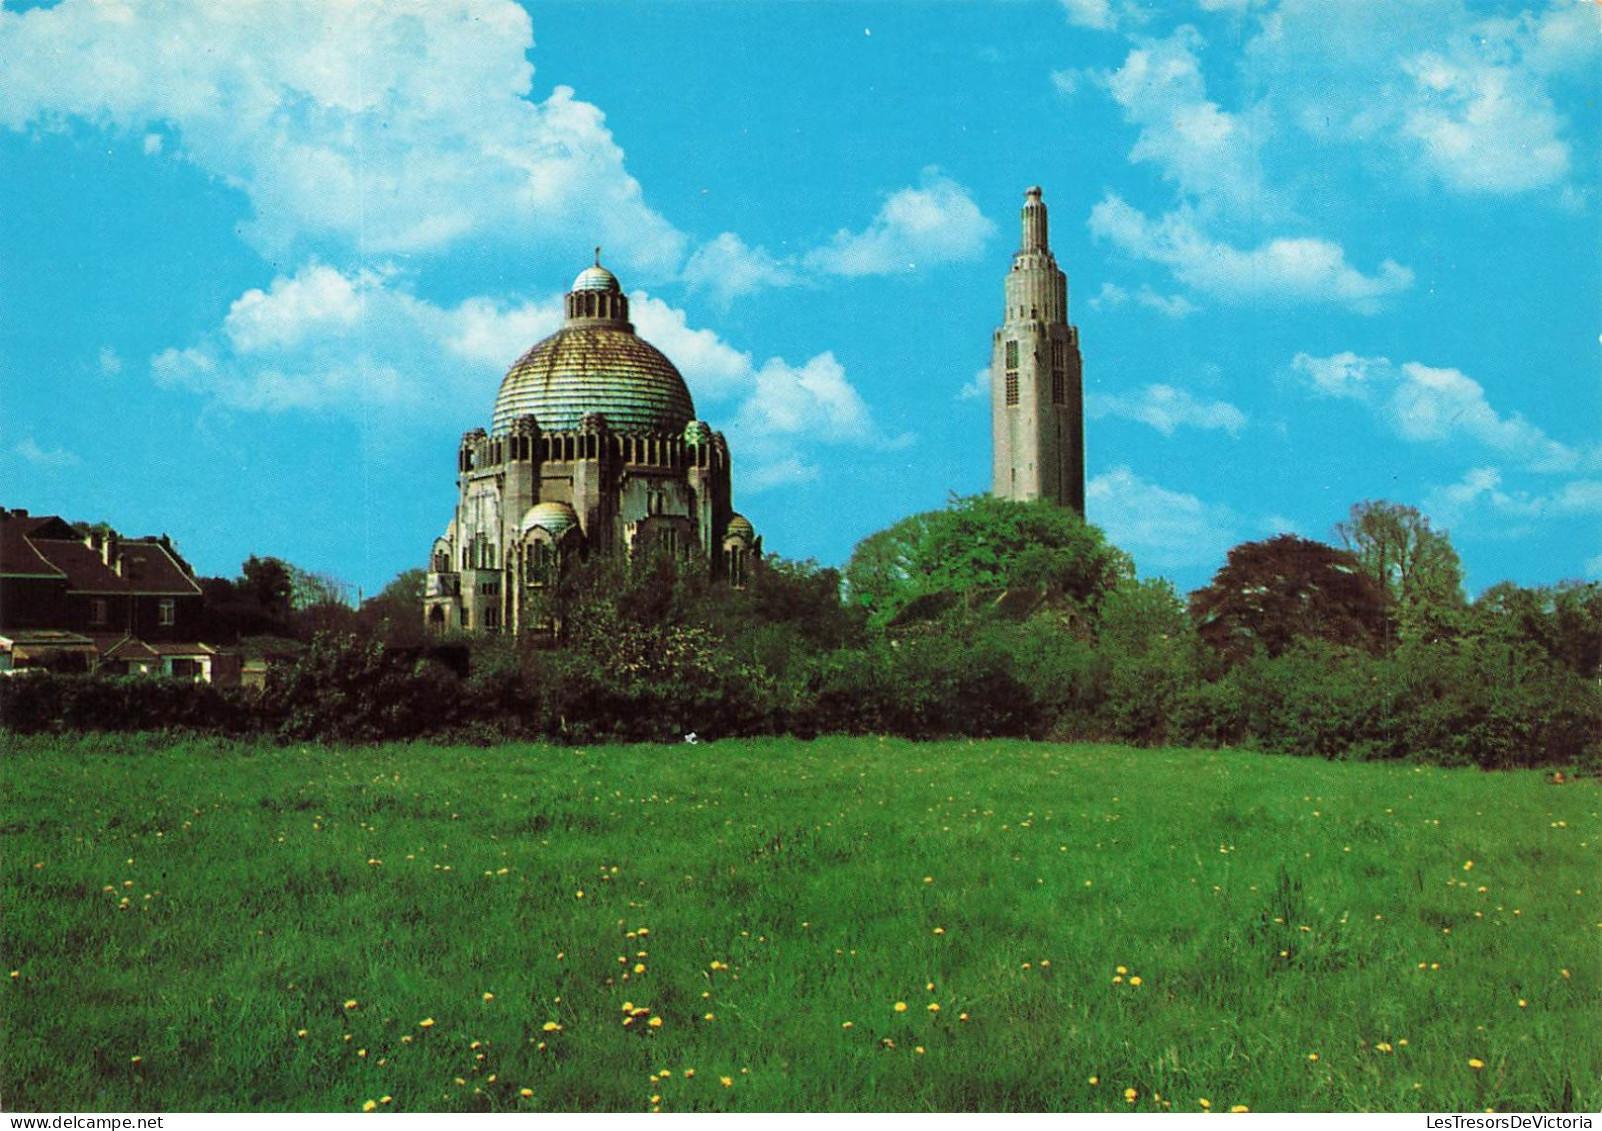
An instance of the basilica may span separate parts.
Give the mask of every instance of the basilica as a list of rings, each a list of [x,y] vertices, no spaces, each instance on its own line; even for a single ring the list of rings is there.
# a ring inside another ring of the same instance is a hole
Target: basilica
[[[674,363],[634,332],[626,294],[597,254],[596,263],[579,273],[566,297],[563,327],[528,350],[506,373],[495,403],[489,431],[474,429],[463,436],[457,455],[458,500],[453,519],[434,544],[425,586],[424,617],[432,632],[486,633],[535,627],[537,591],[554,583],[563,565],[586,553],[631,553],[652,547],[705,562],[708,572],[741,586],[761,559],[761,542],[750,522],[732,509],[731,466],[726,438],[697,418],[689,391]]]

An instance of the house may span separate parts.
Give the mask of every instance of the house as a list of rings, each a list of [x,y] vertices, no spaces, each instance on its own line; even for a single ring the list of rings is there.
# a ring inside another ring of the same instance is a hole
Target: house
[[[238,666],[201,640],[204,612],[202,592],[190,569],[166,536],[125,539],[106,528],[83,533],[58,516],[32,516],[25,510],[0,508],[0,671],[36,666],[117,674],[155,674],[206,681],[237,681]]]

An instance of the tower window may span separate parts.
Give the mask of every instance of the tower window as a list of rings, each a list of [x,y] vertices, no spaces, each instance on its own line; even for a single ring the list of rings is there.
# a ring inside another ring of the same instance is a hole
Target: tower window
[[[1063,405],[1065,401],[1065,381],[1064,374],[1058,369],[1052,376],[1052,401],[1054,405]]]
[[[1019,402],[1019,381],[1017,371],[1009,370],[1005,377],[1005,405],[1010,406],[1017,406]]]
[[[1018,342],[1015,340],[1008,340],[1005,346],[1005,366],[1011,369],[1016,369],[1019,364],[1019,355]]]

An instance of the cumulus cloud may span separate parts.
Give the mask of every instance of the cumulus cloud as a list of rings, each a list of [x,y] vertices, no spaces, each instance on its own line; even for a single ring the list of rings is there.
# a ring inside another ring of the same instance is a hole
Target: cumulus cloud
[[[1500,469],[1486,466],[1469,469],[1457,483],[1431,489],[1424,497],[1423,506],[1440,522],[1460,528],[1472,524],[1487,537],[1522,537],[1541,520],[1581,520],[1589,522],[1602,515],[1602,479],[1576,479],[1544,493],[1508,487]]]
[[[806,253],[802,261],[808,268],[821,273],[848,276],[887,274],[910,271],[923,265],[974,259],[982,253],[984,243],[994,234],[995,226],[980,211],[964,187],[932,167],[924,169],[919,186],[900,189],[888,197],[868,227],[860,232],[838,231],[828,245]]]
[[[1146,567],[1179,568],[1206,564],[1221,559],[1234,540],[1234,520],[1226,508],[1207,504],[1194,495],[1173,491],[1143,479],[1121,466],[1091,479],[1086,486],[1087,517],[1105,530],[1110,540]]]
[[[483,402],[484,413],[503,373],[529,346],[561,327],[561,296],[510,303],[475,295],[453,306],[440,306],[411,294],[406,276],[391,267],[346,272],[315,262],[236,298],[219,329],[184,347],[164,350],[151,359],[152,375],[164,387],[189,389],[229,408],[250,412],[317,412],[383,420],[396,426],[421,414],[460,413],[460,404]],[[631,316],[639,333],[675,361],[704,417],[733,420],[731,441],[758,483],[790,482],[816,472],[805,454],[818,445],[894,446],[905,439],[886,437],[874,422],[872,412],[833,354],[825,351],[798,365],[774,356],[761,364],[708,329],[691,327],[684,312],[645,292],[631,294]],[[406,358],[403,369],[389,359]]]
[[[1282,196],[1265,185],[1259,152],[1272,123],[1265,107],[1253,107],[1241,112],[1229,112],[1208,97],[1198,54],[1205,43],[1193,27],[1184,26],[1165,39],[1148,41],[1131,50],[1120,67],[1103,78],[1106,89],[1139,133],[1129,156],[1132,161],[1151,163],[1188,199],[1207,209],[1269,218],[1284,209]]]
[[[531,100],[533,69],[524,56],[533,45],[529,15],[511,0],[466,0],[450,5],[329,4],[320,0],[98,0],[66,0],[52,7],[0,12],[0,54],[8,60],[5,84],[0,84],[0,128],[53,128],[75,119],[144,137],[147,153],[170,152],[246,193],[255,214],[245,230],[257,247],[278,256],[309,241],[312,248],[360,246],[373,254],[438,252],[464,239],[492,234],[500,241],[566,240],[573,229],[593,232],[629,266],[666,274],[678,268],[685,238],[647,205],[598,109],[559,86],[543,101]]]
[[[918,187],[907,186],[889,194],[868,227],[861,231],[839,230],[826,245],[781,259],[762,247],[750,247],[737,234],[726,232],[698,247],[691,255],[680,277],[693,289],[709,293],[724,304],[741,295],[767,288],[814,284],[828,276],[853,277],[907,273],[923,267],[978,258],[996,226],[980,212],[965,187],[931,167],[924,169]]]
[[[1099,291],[1087,301],[1092,310],[1115,309],[1132,300],[1141,305],[1172,318],[1184,318],[1196,312],[1197,306],[1183,295],[1163,295],[1148,285],[1143,285],[1133,293],[1123,286],[1105,281]]]
[[[794,264],[780,261],[762,247],[750,248],[734,233],[725,232],[695,250],[682,272],[683,280],[693,289],[709,291],[725,303],[743,294],[765,288],[790,286],[800,281],[800,275]]]
[[[104,346],[99,351],[97,357],[97,368],[102,375],[108,377],[114,377],[120,374],[124,367],[124,363],[119,353],[112,346]]]
[[[962,385],[957,394],[957,400],[972,400],[983,399],[988,400],[991,394],[991,375],[988,367],[984,367],[977,370],[971,379]]]
[[[1205,430],[1222,430],[1236,436],[1245,426],[1248,418],[1236,407],[1226,402],[1202,400],[1186,390],[1163,384],[1152,384],[1132,394],[1090,394],[1085,401],[1086,414],[1093,418],[1116,417],[1147,424],[1167,437],[1181,427],[1192,427]]]
[[[1378,309],[1380,300],[1411,286],[1414,273],[1391,260],[1382,261],[1376,273],[1366,275],[1349,264],[1339,243],[1311,237],[1277,237],[1248,250],[1237,248],[1208,236],[1194,211],[1183,207],[1155,221],[1110,192],[1093,208],[1089,223],[1092,234],[1135,258],[1164,265],[1185,285],[1229,301],[1288,302],[1329,302],[1369,314]]]
[[[1401,5],[1382,0],[1352,0],[1333,6],[1317,0],[1286,0],[1265,17],[1248,46],[1245,67],[1264,89],[1272,89],[1287,118],[1316,140],[1356,142],[1382,154],[1408,172],[1462,192],[1511,194],[1562,184],[1572,171],[1570,125],[1554,107],[1550,88],[1562,76],[1595,67],[1602,52],[1594,4],[1564,0],[1510,17],[1473,18],[1460,0]]]
[[[1366,403],[1397,436],[1413,442],[1443,442],[1461,436],[1517,459],[1533,471],[1561,471],[1575,467],[1581,458],[1575,450],[1553,439],[1521,415],[1501,416],[1489,403],[1482,385],[1457,369],[1433,367],[1411,361],[1397,365],[1383,357],[1363,357],[1349,351],[1323,358],[1298,353],[1291,363],[1292,372],[1320,394]]]

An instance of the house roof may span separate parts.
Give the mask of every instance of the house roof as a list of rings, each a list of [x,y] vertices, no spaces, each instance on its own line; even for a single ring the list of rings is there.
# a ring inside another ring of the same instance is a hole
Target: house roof
[[[123,594],[193,596],[201,594],[199,587],[161,543],[150,539],[123,540],[119,545],[118,554],[123,566],[120,574],[105,563],[98,551],[78,540],[33,538],[30,543],[47,562],[65,575],[72,590],[90,594]]]
[[[48,526],[51,520],[26,517],[19,518],[0,511],[0,575],[15,577],[47,577],[60,580],[65,575],[39,553],[29,536],[36,529]]]

